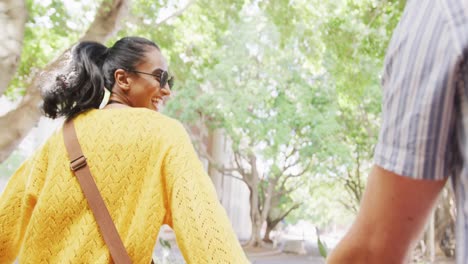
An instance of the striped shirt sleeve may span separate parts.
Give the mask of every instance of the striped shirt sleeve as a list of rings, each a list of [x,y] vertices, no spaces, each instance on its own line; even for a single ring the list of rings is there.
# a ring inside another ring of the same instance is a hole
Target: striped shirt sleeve
[[[426,0],[408,2],[399,24],[395,30],[387,52],[382,80],[383,97],[382,120],[382,126],[374,156],[374,162],[383,168],[397,174],[417,179],[429,179],[433,180],[442,179],[450,175],[450,171],[453,166],[456,150],[455,134],[456,102],[456,76],[457,52],[453,43],[453,32],[442,9],[438,5],[438,1]]]

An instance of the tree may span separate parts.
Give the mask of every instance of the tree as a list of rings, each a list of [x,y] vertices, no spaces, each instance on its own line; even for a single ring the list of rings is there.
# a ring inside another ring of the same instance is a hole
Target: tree
[[[181,91],[177,99],[183,102],[170,105],[170,111],[189,124],[195,124],[194,120],[201,119],[208,129],[222,129],[232,143],[232,157],[231,166],[217,167],[226,175],[244,181],[250,191],[250,211],[253,232],[250,244],[256,246],[261,244],[260,226],[270,217],[270,228],[299,206],[294,202],[285,208],[277,207],[294,191],[301,186],[301,180],[312,165],[311,157],[321,146],[321,141],[333,127],[333,110],[329,109],[331,92],[321,85],[320,75],[307,70],[308,59],[299,49],[295,48],[296,40],[286,43],[284,47],[280,47],[280,35],[275,26],[270,24],[260,9],[253,4],[246,4],[241,11],[242,18],[229,24],[225,35],[220,38],[220,47],[210,53],[210,61],[202,72],[192,80],[186,82],[190,87],[188,92]],[[281,209],[278,215],[271,213],[273,209]],[[323,124],[321,131],[315,129]],[[200,151],[211,160],[205,151]]]
[[[335,158],[329,166],[332,171],[335,167],[336,180],[342,184],[348,194],[347,198],[342,199],[343,206],[356,214],[363,193],[365,178],[371,165],[374,147],[376,143],[380,126],[381,101],[380,78],[385,53],[391,34],[399,19],[404,5],[404,1],[373,1],[369,0],[360,2],[352,1],[346,1],[346,5],[336,6],[336,12],[329,15],[328,21],[322,25],[325,47],[325,65],[330,78],[330,84],[335,86],[337,91],[338,117],[341,128],[335,136],[335,140],[344,144],[340,147],[341,151],[333,151]]]

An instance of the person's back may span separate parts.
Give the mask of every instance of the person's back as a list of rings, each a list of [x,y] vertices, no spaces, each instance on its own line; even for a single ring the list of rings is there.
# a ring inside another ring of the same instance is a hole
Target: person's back
[[[247,263],[246,259],[223,208],[219,203],[213,186],[196,154],[185,130],[179,122],[149,109],[141,107],[128,107],[118,106],[99,110],[93,109],[82,112],[73,119],[79,141],[94,179],[114,222],[118,232],[133,263],[150,263],[152,254],[161,225],[168,224],[174,229],[179,247],[188,263]],[[0,199],[0,263],[12,262],[18,256],[19,263],[110,263],[109,251],[101,236],[99,228],[77,181],[69,167],[70,162],[64,143],[62,130],[57,130],[34,155],[24,163],[12,177]]]

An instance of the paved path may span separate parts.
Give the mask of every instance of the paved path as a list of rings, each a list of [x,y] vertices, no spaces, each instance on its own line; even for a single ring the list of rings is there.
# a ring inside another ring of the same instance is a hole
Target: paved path
[[[249,259],[252,263],[253,264],[282,264],[286,263],[291,264],[325,264],[324,258],[318,257],[304,255],[302,256],[298,255],[286,254],[280,254],[278,255],[274,255],[266,257],[249,257]]]
[[[279,248],[276,252],[272,252],[272,254],[252,253],[247,252],[248,257],[252,264],[285,264],[283,263],[292,264],[325,264],[325,260],[320,255],[318,251],[316,243],[309,241],[305,241],[305,249],[307,253],[305,255],[301,255],[282,253]]]
[[[325,260],[319,255],[315,245],[311,242],[306,242],[305,247],[307,254],[305,255],[301,255],[282,253],[280,249],[258,252],[253,253],[248,251],[248,249],[246,253],[248,257],[252,264],[319,264],[325,264]],[[168,263],[175,264],[181,264],[186,263],[183,258],[179,250],[175,241],[171,241],[172,247],[170,251],[168,259]],[[158,243],[154,256],[159,259],[163,256],[162,249]]]
[[[289,253],[283,253],[282,250],[285,249],[285,245],[286,241],[292,241],[297,242],[298,238],[289,238],[282,241],[277,249],[259,249],[257,248],[253,249],[243,248],[249,260],[254,264],[306,264],[325,264],[325,260],[320,256],[316,242],[317,241],[306,240],[303,245],[304,255],[293,254]],[[169,261],[166,263],[177,264],[186,263],[176,243],[175,236],[171,230],[165,227],[164,227],[160,233],[160,237],[171,243],[171,250],[163,249],[160,243],[157,243],[154,253],[154,257],[161,260],[165,255]],[[295,250],[297,246],[296,244],[288,244],[288,248]],[[295,245],[292,248],[291,245]]]

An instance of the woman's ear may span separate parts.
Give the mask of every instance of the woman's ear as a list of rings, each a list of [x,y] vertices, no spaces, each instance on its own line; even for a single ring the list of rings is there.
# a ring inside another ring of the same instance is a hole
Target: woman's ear
[[[118,86],[124,91],[128,91],[130,89],[131,79],[132,78],[129,78],[128,74],[125,70],[121,69],[118,69],[114,72],[115,84]]]

